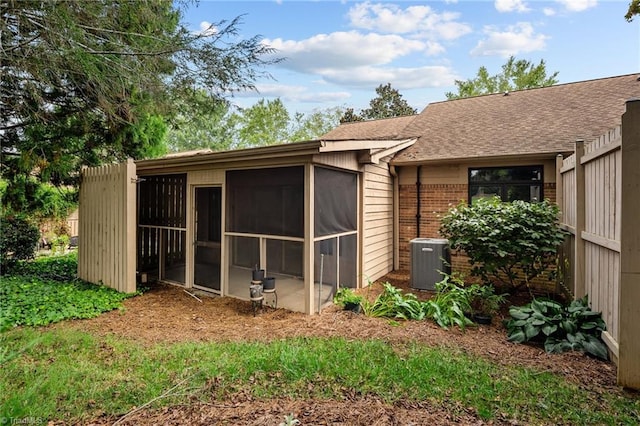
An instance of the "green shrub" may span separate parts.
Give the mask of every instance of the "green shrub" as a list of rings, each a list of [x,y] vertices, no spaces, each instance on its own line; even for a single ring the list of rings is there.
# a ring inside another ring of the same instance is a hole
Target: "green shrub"
[[[23,259],[29,259],[34,257],[35,250],[40,236],[38,228],[21,216],[7,216],[0,218],[0,262],[2,265],[2,273],[8,272],[17,261]]]
[[[493,285],[480,285],[474,284],[469,287],[471,311],[476,315],[487,315],[492,316],[499,310],[500,306],[506,302],[505,295],[503,294],[496,294]]]
[[[494,284],[513,290],[517,290],[528,285],[532,279],[539,276],[555,263],[557,249],[564,239],[566,233],[559,228],[557,221],[559,211],[557,206],[546,201],[538,203],[530,203],[522,201],[502,202],[496,197],[491,199],[479,200],[470,206],[463,203],[453,209],[442,219],[440,231],[442,235],[449,239],[452,248],[463,250],[467,255],[472,266],[471,274],[481,278],[485,284]]]
[[[77,252],[72,252],[65,255],[59,256],[49,256],[41,257],[28,261],[19,261],[11,270],[11,275],[32,276],[42,279],[46,279],[63,282],[76,280],[77,272]]]
[[[531,341],[543,343],[546,351],[552,353],[559,353],[571,350],[582,351],[603,359],[608,359],[607,349],[600,337],[602,331],[606,330],[606,326],[601,317],[601,313],[592,311],[588,305],[588,300],[586,296],[584,298],[572,301],[567,307],[556,301],[541,299],[535,299],[529,304],[522,307],[511,307],[510,312],[511,318],[506,324],[508,340],[519,343]]]
[[[335,304],[343,308],[347,305],[358,305],[362,303],[363,297],[355,293],[353,289],[346,287],[341,287],[336,293],[333,300],[334,304]]]

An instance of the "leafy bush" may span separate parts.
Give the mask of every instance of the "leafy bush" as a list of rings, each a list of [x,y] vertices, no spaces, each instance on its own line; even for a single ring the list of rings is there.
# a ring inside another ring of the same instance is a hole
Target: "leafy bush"
[[[11,271],[12,275],[33,276],[38,278],[59,281],[73,281],[77,275],[77,252],[73,252],[68,254],[60,256],[52,256],[40,257],[34,260],[28,261],[18,261]]]
[[[426,316],[424,305],[414,294],[410,293],[405,294],[399,289],[387,282],[383,284],[384,290],[373,302],[363,301],[363,308],[365,315],[373,317],[383,317],[410,320],[423,320]]]
[[[77,207],[77,201],[78,193],[77,189],[44,183],[31,176],[17,175],[7,179],[0,179],[0,195],[3,201],[2,208],[5,213],[15,212],[21,212],[37,222],[45,219],[65,219],[69,213]]]
[[[531,280],[540,275],[554,264],[558,246],[563,242],[565,234],[558,226],[557,219],[559,210],[557,206],[546,201],[538,203],[530,203],[522,201],[502,202],[498,197],[490,199],[479,200],[470,206],[463,203],[454,208],[442,219],[440,231],[442,235],[449,239],[452,248],[464,250],[472,266],[471,274],[481,278],[485,284],[495,283],[516,290],[528,285]]]
[[[441,327],[446,329],[452,326],[457,326],[462,329],[474,323],[464,314],[470,312],[471,291],[469,287],[465,287],[463,281],[459,276],[455,275],[444,274],[444,279],[436,284],[436,295],[425,303],[425,308],[427,316],[431,318]]]
[[[32,224],[23,217],[17,216],[9,216],[0,218],[0,261],[3,273],[8,272],[17,260],[33,258],[36,247],[40,236],[38,228]]]
[[[535,299],[529,304],[522,307],[511,307],[510,312],[511,318],[506,324],[508,340],[519,343],[531,341],[544,343],[545,350],[550,353],[559,353],[571,350],[582,351],[603,359],[608,359],[607,349],[600,337],[602,331],[606,330],[606,326],[601,317],[601,313],[592,311],[588,305],[588,300],[586,296],[584,298],[572,301],[567,307],[556,301],[541,299]]]
[[[468,290],[470,294],[470,303],[472,312],[477,315],[493,315],[497,312],[501,305],[505,303],[506,299],[504,294],[496,294],[493,285],[482,285],[472,284]]]
[[[353,289],[345,287],[341,287],[336,293],[333,300],[335,304],[343,308],[347,305],[358,305],[362,303],[363,297],[355,293]]]

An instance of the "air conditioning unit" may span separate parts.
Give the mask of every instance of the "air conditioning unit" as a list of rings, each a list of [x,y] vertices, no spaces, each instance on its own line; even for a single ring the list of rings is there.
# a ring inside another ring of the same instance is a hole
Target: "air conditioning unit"
[[[417,238],[410,241],[410,284],[411,288],[422,290],[435,290],[435,284],[443,279],[441,272],[451,274],[450,263],[450,254],[449,243],[447,239],[425,238]]]

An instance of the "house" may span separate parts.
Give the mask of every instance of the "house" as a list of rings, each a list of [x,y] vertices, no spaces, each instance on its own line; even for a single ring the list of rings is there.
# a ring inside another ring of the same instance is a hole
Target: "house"
[[[556,202],[556,156],[573,154],[576,139],[590,141],[619,125],[628,99],[640,96],[640,82],[637,75],[620,76],[534,89],[480,96],[471,98],[431,103],[411,121],[406,118],[344,124],[324,135],[321,140],[344,141],[393,137],[400,139],[415,139],[415,143],[394,156],[389,163],[396,176],[397,214],[394,218],[396,262],[395,269],[409,269],[409,240],[419,237],[438,237],[439,218],[460,201],[470,201],[477,197],[497,194],[506,200],[520,199],[533,200],[549,199]],[[394,120],[407,125],[401,130],[389,124]]]
[[[438,237],[439,219],[454,204],[497,193],[504,199],[556,199],[556,158],[573,152],[576,139],[590,140],[619,125],[627,99],[640,96],[640,83],[634,74],[555,86],[432,103],[418,115],[373,121],[342,124],[318,140],[222,152],[197,151],[150,160],[130,161],[116,170],[116,164],[85,170],[81,187],[80,276],[92,282],[101,282],[124,291],[135,291],[135,274],[224,295],[247,298],[251,270],[258,267],[279,278],[281,306],[311,314],[330,299],[336,286],[361,287],[395,269],[409,269],[409,241],[417,237]],[[114,187],[119,172],[123,177]]]
[[[80,197],[78,272],[80,278],[128,292],[136,290],[136,277],[144,277],[217,294],[248,299],[253,270],[260,267],[277,280],[278,306],[313,314],[329,301],[338,286],[362,287],[396,269],[409,269],[409,241],[417,237],[438,237],[439,219],[453,204],[495,194],[506,200],[563,200],[562,194],[579,184],[587,163],[613,152],[606,166],[594,166],[592,187],[603,187],[590,195],[590,226],[607,228],[611,234],[599,235],[584,226],[585,189],[566,213],[566,228],[572,232],[577,296],[591,288],[612,310],[606,314],[618,323],[607,341],[615,359],[620,359],[620,384],[640,388],[640,339],[636,325],[640,318],[636,301],[640,300],[640,232],[637,226],[640,150],[640,101],[640,79],[634,74],[567,84],[432,103],[418,115],[373,121],[343,124],[317,140],[223,152],[190,152],[158,159],[133,161],[83,170]],[[600,255],[592,246],[590,275],[585,279],[585,240],[613,252]],[[598,279],[592,266],[602,266],[614,284]],[[597,140],[586,155],[582,141]],[[600,196],[614,187],[618,189],[614,197]]]

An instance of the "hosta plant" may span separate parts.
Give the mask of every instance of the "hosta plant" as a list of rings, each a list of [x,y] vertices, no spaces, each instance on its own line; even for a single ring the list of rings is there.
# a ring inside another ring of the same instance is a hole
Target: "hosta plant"
[[[608,359],[607,349],[600,337],[602,331],[606,330],[606,326],[601,317],[601,313],[592,311],[589,307],[587,297],[580,299],[574,300],[567,306],[555,301],[543,299],[534,299],[530,304],[520,307],[512,307],[510,311],[511,319],[506,322],[507,334],[510,341],[519,343],[531,341],[543,343],[546,351],[550,353],[559,353],[571,350],[582,351],[603,359]]]

